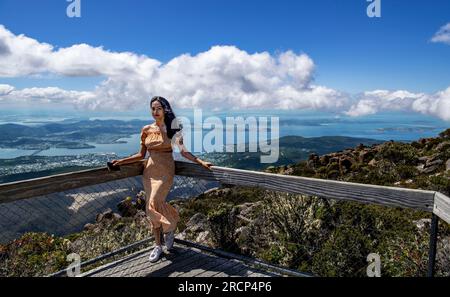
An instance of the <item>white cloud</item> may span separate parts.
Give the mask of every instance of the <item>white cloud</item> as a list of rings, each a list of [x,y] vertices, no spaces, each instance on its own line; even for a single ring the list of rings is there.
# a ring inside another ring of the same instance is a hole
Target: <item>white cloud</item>
[[[147,108],[151,96],[158,95],[168,98],[175,108],[202,108],[214,110],[253,108],[278,109],[311,109],[335,111],[352,116],[358,116],[370,114],[383,110],[411,110],[433,115],[450,121],[449,95],[450,89],[434,94],[417,94],[402,90],[396,91],[376,90],[353,96],[327,87],[314,84],[315,63],[307,54],[287,51],[272,56],[269,52],[249,53],[234,46],[213,46],[208,50],[194,55],[187,53],[176,57],[165,63],[149,57],[129,52],[114,52],[84,44],[78,44],[64,48],[57,48],[53,46],[22,35],[15,35],[0,24],[0,77],[57,76],[69,77],[96,76],[105,79],[92,90],[80,91],[65,90],[55,87],[17,89],[9,85],[0,85],[0,102],[43,102],[73,104],[76,108],[95,110],[123,110]]]
[[[434,42],[438,42],[445,43],[450,45],[450,23],[447,23],[447,24],[441,27],[438,32],[437,31],[430,41]]]
[[[10,94],[14,89],[14,87],[6,84],[0,84],[0,96],[4,96]]]
[[[70,102],[81,108],[96,109],[127,109],[145,106],[150,96],[158,94],[169,98],[175,107],[191,108],[196,107],[216,109],[263,108],[337,108],[343,104],[344,97],[334,90],[312,84],[315,65],[308,55],[287,51],[275,56],[265,52],[251,54],[232,46],[213,46],[209,50],[195,55],[183,54],[165,63],[145,56],[127,52],[114,52],[84,44],[79,44],[64,48],[55,49],[53,46],[22,35],[15,35],[0,25],[0,77],[20,77],[33,75],[50,74],[61,76],[96,76],[105,77],[104,81],[93,90],[86,92],[66,91],[54,88],[36,88],[20,90],[7,94],[11,100],[45,100],[58,100]]]
[[[344,113],[350,116],[361,116],[376,113],[380,111],[401,110],[418,112],[435,116],[447,121],[450,121],[450,87],[445,90],[435,93],[437,94],[413,93],[402,90],[396,91],[378,90],[365,93],[355,100],[357,101]]]

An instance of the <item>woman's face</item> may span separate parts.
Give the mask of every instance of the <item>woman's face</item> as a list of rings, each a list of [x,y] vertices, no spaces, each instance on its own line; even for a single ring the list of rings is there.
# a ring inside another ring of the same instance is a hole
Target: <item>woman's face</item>
[[[162,121],[164,120],[164,111],[162,106],[160,102],[158,101],[154,101],[151,105],[151,109],[152,115],[155,120]]]

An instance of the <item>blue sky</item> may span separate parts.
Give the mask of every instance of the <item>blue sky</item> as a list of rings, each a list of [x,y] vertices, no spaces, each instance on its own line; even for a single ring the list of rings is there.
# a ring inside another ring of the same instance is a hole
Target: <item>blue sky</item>
[[[17,34],[22,33],[42,41],[63,47],[82,42],[116,51],[131,51],[147,55],[165,61],[185,52],[194,53],[206,50],[213,45],[234,45],[249,52],[262,51],[273,52],[290,49],[310,55],[317,65],[317,82],[331,87],[354,92],[380,88],[433,92],[448,87],[450,76],[450,47],[443,44],[430,44],[429,40],[440,27],[450,21],[450,1],[442,0],[425,1],[397,0],[382,0],[382,18],[367,18],[366,9],[368,3],[363,0],[276,1],[196,0],[166,1],[110,0],[82,1],[82,18],[70,19],[64,14],[68,3],[63,0],[0,0],[0,22]],[[91,85],[92,79],[80,79],[77,83]]]
[[[351,94],[381,89],[390,91],[406,90],[412,93],[426,93],[431,95],[450,87],[450,44],[429,42],[434,34],[443,26],[450,22],[450,0],[421,1],[409,0],[381,0],[382,18],[368,18],[365,10],[369,3],[364,0],[265,1],[247,0],[182,0],[178,1],[98,0],[92,1],[82,0],[82,18],[68,18],[65,13],[68,3],[64,0],[0,0],[0,24],[16,35],[23,34],[42,43],[49,43],[57,49],[85,43],[93,47],[103,46],[105,50],[141,54],[164,63],[184,53],[196,54],[207,51],[214,45],[231,45],[250,54],[267,51],[272,55],[290,50],[298,54],[304,53],[315,63],[314,76],[311,83]],[[103,75],[70,77],[57,75],[51,78],[36,78],[27,74],[13,77],[0,77],[0,83],[11,85],[18,89],[30,87],[45,87],[49,85],[68,90],[91,90],[105,79]]]

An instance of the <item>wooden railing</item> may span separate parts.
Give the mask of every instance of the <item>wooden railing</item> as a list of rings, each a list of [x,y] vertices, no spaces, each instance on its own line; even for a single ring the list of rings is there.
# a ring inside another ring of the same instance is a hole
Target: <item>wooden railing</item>
[[[255,187],[259,187],[270,190],[307,195],[312,195],[324,198],[344,200],[395,207],[409,208],[432,213],[432,221],[430,233],[429,265],[428,276],[434,275],[434,269],[438,224],[438,217],[450,224],[450,198],[439,192],[433,191],[364,184],[304,177],[298,176],[292,176],[214,166],[209,170],[197,164],[188,162],[176,161],[175,175],[193,177],[206,180],[214,180],[226,184]],[[0,204],[68,190],[115,180],[141,175],[143,171],[145,160],[122,166],[121,170],[111,172],[105,167],[55,175],[22,181],[0,184]]]

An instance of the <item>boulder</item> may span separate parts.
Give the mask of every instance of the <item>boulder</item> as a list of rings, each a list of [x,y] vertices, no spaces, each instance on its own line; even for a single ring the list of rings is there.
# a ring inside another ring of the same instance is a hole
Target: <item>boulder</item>
[[[185,240],[192,240],[199,243],[206,245],[211,245],[211,235],[208,223],[207,218],[204,214],[200,213],[196,213],[196,214],[192,216],[188,222],[187,221],[186,227],[183,231],[177,234],[176,237],[177,238]]]
[[[356,148],[356,150],[360,150],[359,151],[364,149],[365,147],[363,143],[360,143]]]
[[[328,164],[330,160],[330,156],[328,155],[324,155],[320,157],[319,160],[320,164],[323,166],[327,165]]]
[[[112,219],[114,215],[113,216],[113,211],[109,208],[104,211],[104,212],[97,214],[96,218],[96,222],[99,223],[103,221],[103,220],[107,220]]]
[[[418,158],[419,163],[424,163],[424,164],[431,158],[428,156],[423,156]]]
[[[431,173],[435,171],[439,168],[439,165],[431,165],[433,166],[423,167],[421,168],[417,167],[420,173],[424,173],[426,174]]]
[[[376,167],[378,162],[374,159],[372,159],[368,164],[369,166]]]
[[[208,225],[207,218],[204,214],[200,213],[195,213],[197,214],[193,215],[187,223],[185,228],[192,232],[203,231],[207,229],[207,223]]]
[[[89,231],[94,229],[95,227],[95,225],[90,223],[86,223],[88,224],[85,224],[83,228],[85,231]]]
[[[353,164],[356,163],[354,159],[350,157],[346,156],[344,156],[340,158],[339,163],[339,169],[341,174],[344,174],[349,171]]]
[[[358,161],[361,163],[365,163],[374,158],[375,155],[373,151],[365,149],[361,151],[360,152],[358,157]]]
[[[421,219],[414,221],[413,222],[419,230],[427,230],[429,227],[431,223],[431,219],[426,218],[422,218],[424,219]]]
[[[440,143],[436,146],[435,150],[440,151],[445,151],[450,149],[450,141],[445,141]]]
[[[128,197],[126,198],[117,204],[117,208],[123,217],[131,217],[135,215],[137,211],[137,210],[136,206],[131,197]]]
[[[442,164],[443,162],[444,161],[440,159],[436,159],[432,161],[428,161],[425,163],[425,167],[429,167]]]

